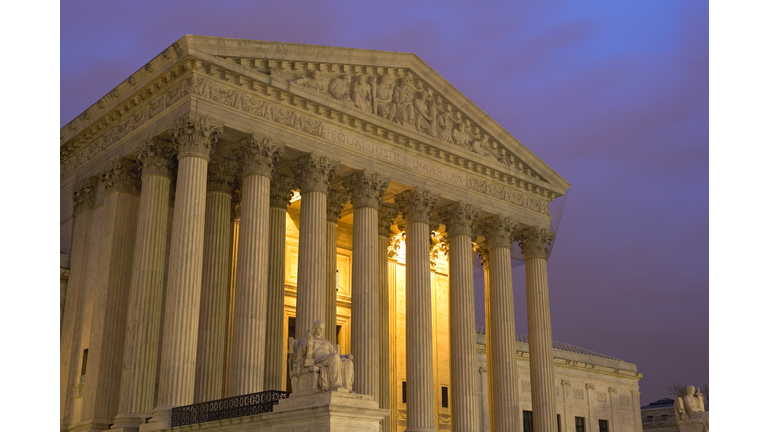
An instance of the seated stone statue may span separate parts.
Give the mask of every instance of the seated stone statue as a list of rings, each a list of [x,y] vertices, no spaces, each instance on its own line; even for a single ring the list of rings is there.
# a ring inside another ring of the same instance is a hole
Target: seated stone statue
[[[333,345],[323,337],[325,326],[322,320],[316,320],[303,339],[295,342],[289,340],[290,350],[289,360],[292,389],[297,394],[336,390],[341,391],[351,391],[354,375],[354,370],[351,354],[345,355],[338,355],[338,345]]]
[[[693,386],[687,386],[685,396],[678,398],[675,403],[675,408],[676,420],[681,432],[692,431],[701,431],[708,432],[709,428],[708,423],[708,413],[704,407],[703,395]]]

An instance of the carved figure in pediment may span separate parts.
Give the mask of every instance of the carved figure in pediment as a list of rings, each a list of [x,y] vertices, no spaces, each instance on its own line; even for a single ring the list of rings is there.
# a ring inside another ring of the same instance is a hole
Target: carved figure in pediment
[[[483,156],[490,156],[489,146],[488,141],[488,136],[484,134],[480,140],[474,140],[470,145],[470,150]]]
[[[269,75],[274,78],[283,79],[285,78],[283,73],[281,69],[276,66],[270,68],[270,72]]]
[[[420,92],[419,97],[413,100],[413,106],[415,109],[416,118],[415,122],[417,131],[428,133],[430,136],[437,137],[436,121],[437,109],[432,99],[427,99],[426,92]]]
[[[319,76],[319,72],[314,70],[309,70],[294,81],[293,80],[293,84],[300,85],[309,89],[316,91],[325,91],[325,84]]]
[[[377,85],[374,80],[374,90],[376,110],[376,114],[379,116],[390,119],[395,110],[395,105],[392,98],[393,90],[393,83],[391,77],[383,75]]]
[[[352,99],[355,105],[362,110],[370,112],[372,111],[371,93],[371,86],[365,82],[365,77],[360,74],[352,87]]]
[[[345,74],[331,80],[328,86],[328,91],[330,95],[336,99],[345,100],[349,100],[350,96],[349,89],[350,89],[351,77]]]
[[[460,146],[465,147],[469,145],[470,135],[465,131],[465,127],[464,123],[459,123],[456,129],[453,130],[452,135],[454,143]]]
[[[453,121],[444,113],[441,112],[437,114],[436,123],[437,135],[440,140],[446,142],[453,143],[452,133],[453,129]]]
[[[393,90],[393,100],[396,108],[392,114],[390,120],[396,121],[402,124],[406,122],[413,124],[415,123],[415,115],[413,105],[413,91],[410,87],[410,78],[406,76],[401,79],[400,85]]]

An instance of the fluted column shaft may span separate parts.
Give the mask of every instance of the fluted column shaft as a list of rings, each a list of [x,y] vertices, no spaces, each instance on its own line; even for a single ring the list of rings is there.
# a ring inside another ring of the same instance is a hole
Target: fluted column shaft
[[[452,427],[454,431],[466,432],[479,430],[480,418],[477,405],[478,393],[476,374],[478,369],[476,355],[476,328],[474,306],[474,294],[472,268],[473,263],[472,234],[474,223],[479,213],[472,206],[461,203],[452,203],[438,212],[445,223],[448,237],[450,320],[450,328]]]
[[[430,236],[429,217],[437,199],[426,191],[418,190],[408,190],[394,197],[402,212],[405,223],[406,247],[406,327],[407,331],[406,350],[407,401],[408,407],[407,426],[406,431],[435,431],[435,404],[433,362],[433,352],[432,303],[430,272]]]
[[[225,346],[227,331],[227,316],[229,305],[229,298],[231,262],[232,225],[230,220],[232,195],[230,190],[212,188],[209,180],[205,212],[203,263],[200,316],[199,323],[194,403],[220,399],[224,397],[222,393],[225,369]]]
[[[389,347],[389,356],[388,360],[390,377],[389,381],[389,386],[390,416],[384,419],[389,423],[389,429],[383,429],[384,432],[397,432],[397,423],[396,419],[398,387],[399,383],[397,379],[397,352],[396,331],[397,317],[396,319],[397,296],[397,251],[399,248],[400,236],[394,238],[390,238],[390,245],[387,250],[387,267],[385,285],[387,290],[388,304],[388,320],[389,336],[386,341]],[[387,424],[383,422],[382,425]]]
[[[546,229],[538,228],[527,228],[517,233],[516,237],[519,241],[525,257],[527,307],[529,338],[531,390],[532,396],[534,430],[556,430],[556,401],[553,352],[546,261],[548,247],[552,239],[552,233]]]
[[[389,184],[388,180],[381,179],[377,173],[362,171],[352,174],[344,179],[343,184],[349,192],[353,208],[353,249],[351,294],[352,300],[351,351],[356,361],[354,387],[355,392],[373,396],[375,400],[379,400],[380,339],[380,300],[381,296],[378,235],[379,215],[378,210],[383,192]]]
[[[326,331],[325,335],[326,339],[334,345],[338,343],[336,331],[337,293],[337,283],[338,279],[337,268],[337,238],[338,220],[342,209],[348,200],[347,193],[337,190],[330,190],[328,194],[326,230],[326,311],[324,319],[326,326]]]
[[[122,367],[128,294],[129,293],[139,200],[137,196],[138,190],[138,171],[135,163],[121,157],[109,162],[101,176],[108,195],[104,199],[104,216],[100,242],[100,255],[95,302],[92,317],[88,364],[89,372],[86,376],[81,419],[93,430],[106,429],[117,413],[118,405],[120,378]]]
[[[229,395],[234,396],[258,392],[264,390],[264,372],[267,312],[270,181],[275,159],[282,153],[282,147],[273,144],[270,139],[253,135],[241,141],[233,150],[239,162],[243,163],[242,188],[238,249],[237,275],[235,288],[232,343],[229,384]]]
[[[379,298],[379,336],[380,340],[379,349],[379,408],[390,410],[394,405],[392,399],[393,387],[393,380],[396,365],[393,361],[394,350],[392,349],[390,337],[394,334],[391,330],[390,325],[395,319],[392,307],[395,303],[390,299],[389,280],[389,243],[392,236],[391,227],[395,218],[399,213],[397,209],[386,205],[380,205],[378,213],[378,256],[379,278],[378,286]],[[391,414],[381,421],[382,431],[390,432],[394,418]]]
[[[511,249],[515,224],[508,218],[495,216],[481,221],[478,224],[486,240],[484,244],[488,268],[488,276],[486,294],[486,338],[489,349],[487,349],[489,387],[493,412],[492,421],[494,431],[516,431],[520,422],[520,413],[517,383],[516,340],[514,321],[514,310],[511,265]]]
[[[60,343],[60,414],[62,422],[62,426],[66,427],[69,422],[68,415],[73,387],[77,378],[77,369],[76,364],[79,357],[79,344],[80,338],[75,329],[83,308],[81,296],[84,290],[85,280],[85,273],[92,216],[96,193],[96,177],[91,177],[78,181],[74,186],[73,192],[74,210],[74,220],[73,237],[70,257],[70,275],[68,283],[68,300],[64,311]]]
[[[301,202],[298,257],[296,322],[295,333],[297,338],[303,338],[316,320],[326,319],[327,310],[326,306],[327,288],[326,280],[327,262],[326,248],[327,237],[326,226],[327,196],[329,184],[338,168],[338,164],[330,161],[326,157],[309,154],[292,163],[290,167],[296,177],[301,193]]]
[[[264,390],[283,390],[283,343],[285,269],[286,219],[286,209],[293,195],[292,189],[296,186],[292,178],[274,174],[270,186],[269,233],[269,247],[267,309]]]
[[[122,372],[120,384],[118,414],[115,419],[114,428],[123,427],[136,430],[152,412],[157,364],[158,346],[160,334],[160,320],[165,263],[170,189],[170,174],[167,164],[175,151],[170,144],[157,140],[150,140],[142,144],[137,156],[142,165],[141,190],[129,294]]]

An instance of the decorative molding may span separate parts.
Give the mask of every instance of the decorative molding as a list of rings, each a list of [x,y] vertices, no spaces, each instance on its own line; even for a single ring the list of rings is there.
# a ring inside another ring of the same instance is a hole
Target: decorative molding
[[[270,185],[270,207],[279,208],[285,210],[290,205],[290,201],[294,195],[294,190],[297,189],[297,184],[293,178],[279,174],[273,173]]]
[[[522,390],[526,392],[530,392],[531,390],[531,385],[530,381],[526,380],[522,380]]]
[[[378,213],[379,219],[378,224],[378,228],[379,236],[387,237],[388,238],[392,238],[395,234],[392,232],[391,227],[399,214],[399,210],[395,207],[383,203],[379,205]]]
[[[478,221],[477,225],[479,230],[486,239],[488,248],[505,247],[503,248],[512,249],[513,235],[517,224],[511,217],[494,216]]]
[[[313,153],[310,153],[292,162],[289,166],[295,177],[299,186],[300,192],[303,194],[314,191],[323,193],[327,193],[330,183],[333,179],[338,168],[338,162],[332,161],[327,157],[323,156],[319,156]]]
[[[600,392],[596,392],[596,398],[598,402],[602,402],[603,403],[607,402],[607,396],[606,392],[604,392],[598,391]]]
[[[140,188],[140,177],[137,163],[122,157],[117,157],[107,163],[101,174],[101,180],[105,187],[106,194],[108,195],[113,192],[123,192],[129,194],[135,195],[139,194]]]
[[[582,389],[576,388],[574,389],[573,390],[573,398],[583,400],[584,398],[584,390]]]
[[[402,233],[397,233],[389,237],[388,245],[387,250],[387,255],[388,259],[396,260],[398,257],[400,251],[401,243],[404,238],[404,232],[400,232]]]
[[[69,277],[70,273],[70,269],[60,268],[60,283],[63,284],[67,284],[68,282]]]
[[[445,225],[448,238],[459,235],[464,235],[469,237],[473,237],[474,226],[481,211],[475,209],[472,205],[461,202],[455,202],[438,209],[438,213]]]
[[[134,151],[139,167],[142,176],[147,175],[160,175],[168,178],[172,178],[172,167],[170,162],[177,152],[175,146],[170,142],[154,137],[140,142]]]
[[[233,146],[232,150],[236,157],[238,162],[242,164],[242,176],[259,175],[270,178],[275,164],[284,151],[284,146],[273,143],[271,138],[265,137],[261,137],[255,134],[251,134],[250,136],[242,139],[237,146]]]
[[[354,208],[370,207],[378,210],[382,200],[383,195],[391,180],[382,178],[378,173],[362,170],[349,175],[342,180],[342,185],[349,193],[350,200]]]
[[[595,388],[594,384],[590,383],[588,383],[585,385],[585,389],[590,390],[595,390]]]
[[[207,192],[222,192],[232,195],[233,189],[240,166],[236,161],[218,156],[213,154],[208,165]]]
[[[336,189],[332,189],[328,191],[327,198],[327,222],[338,223],[341,211],[346,203],[350,200],[347,193]]]
[[[79,180],[74,184],[73,191],[73,195],[74,209],[73,214],[76,214],[85,209],[91,209],[94,207],[96,199],[96,187],[98,183],[98,178],[95,176],[89,176]]]
[[[475,239],[473,242],[473,251],[479,256],[482,265],[484,269],[488,268],[489,262],[489,254],[488,245],[487,241],[483,239],[484,240]]]
[[[209,117],[203,116],[198,116],[191,113],[187,113],[176,120],[170,130],[173,138],[173,142],[178,146],[178,159],[188,156],[196,156],[209,160],[220,135],[223,133],[223,126],[213,121]]]
[[[546,258],[552,241],[554,237],[554,233],[548,229],[544,228],[537,228],[533,227],[519,230],[515,233],[515,240],[519,242],[521,248],[525,259],[533,258],[535,257]]]
[[[430,224],[430,216],[436,205],[438,196],[427,190],[418,188],[414,188],[400,193],[393,197],[402,214],[403,220],[409,223],[417,222]]]
[[[242,194],[242,189],[236,188],[232,194],[231,205],[231,221],[235,221],[240,219]]]

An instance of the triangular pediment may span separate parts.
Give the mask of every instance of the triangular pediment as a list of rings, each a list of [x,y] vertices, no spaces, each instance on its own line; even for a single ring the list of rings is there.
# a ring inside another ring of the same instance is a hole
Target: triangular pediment
[[[378,116],[383,125],[389,123],[411,129],[447,151],[465,150],[484,162],[520,176],[546,183],[551,191],[564,192],[570,184],[414,54],[371,50],[186,35],[189,53],[198,57],[212,56],[266,77],[272,82],[284,82],[291,90],[317,99],[343,105],[352,112],[356,110]]]

